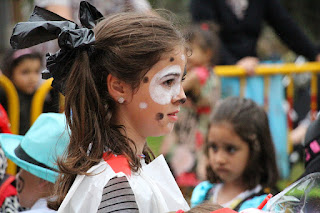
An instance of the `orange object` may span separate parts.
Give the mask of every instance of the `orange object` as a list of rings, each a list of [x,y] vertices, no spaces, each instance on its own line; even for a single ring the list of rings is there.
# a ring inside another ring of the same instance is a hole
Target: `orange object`
[[[268,194],[266,197],[257,208],[258,209],[260,209],[261,210],[266,204],[273,195],[272,194]]]

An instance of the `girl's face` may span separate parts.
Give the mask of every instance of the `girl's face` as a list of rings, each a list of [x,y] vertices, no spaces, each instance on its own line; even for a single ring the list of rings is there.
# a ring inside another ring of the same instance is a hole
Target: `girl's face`
[[[182,79],[185,75],[184,72],[186,60],[183,52],[180,48],[176,48],[173,52],[165,54],[163,58],[151,68],[151,70],[144,76],[139,88],[134,94],[133,92],[132,100],[125,104],[125,111],[131,124],[131,129],[134,129],[138,133],[140,137],[145,138],[151,136],[160,136],[169,133],[173,128],[174,123],[178,120],[178,113],[180,110],[180,105],[185,101],[186,97],[182,85]]]
[[[190,49],[192,50],[192,54],[188,57],[187,70],[190,70],[197,67],[204,66],[208,66],[210,65],[210,61],[212,57],[212,51],[208,50],[204,50],[196,43],[198,42],[191,42],[189,45]]]
[[[40,79],[40,73],[41,63],[39,59],[25,59],[19,63],[14,69],[12,75],[12,79],[11,79],[13,83],[18,89],[24,93],[29,94],[31,94],[35,92],[38,86]]]
[[[40,198],[37,193],[38,189],[37,186],[39,186],[40,180],[41,179],[28,172],[23,169],[20,169],[16,176],[17,186],[17,193],[19,200],[20,203],[22,207],[31,208],[36,201]]]
[[[238,136],[234,131],[231,124],[225,123],[215,124],[211,125],[208,135],[208,147],[209,163],[212,169],[224,183],[237,183],[242,182],[242,175],[247,165],[250,153],[249,149],[249,145]]]

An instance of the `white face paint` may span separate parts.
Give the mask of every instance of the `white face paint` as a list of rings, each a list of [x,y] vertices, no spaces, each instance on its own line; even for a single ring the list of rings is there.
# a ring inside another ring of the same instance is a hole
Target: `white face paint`
[[[148,103],[142,102],[139,104],[139,107],[142,109],[146,109],[148,105],[146,104]]]
[[[149,90],[151,98],[157,103],[162,105],[169,104],[174,97],[178,96],[180,92],[181,76],[181,67],[178,65],[173,65],[165,68],[156,74],[155,74],[150,83]]]
[[[183,53],[181,56],[181,58],[185,63],[185,55]]]

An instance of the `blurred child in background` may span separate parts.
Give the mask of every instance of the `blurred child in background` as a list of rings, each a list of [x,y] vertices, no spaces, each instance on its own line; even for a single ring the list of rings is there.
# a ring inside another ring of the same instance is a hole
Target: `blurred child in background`
[[[7,164],[7,160],[3,151],[0,145],[0,212],[10,213],[14,213],[23,210],[20,205],[18,201],[17,195],[17,191],[15,187],[15,177],[6,173]]]
[[[53,184],[58,176],[57,170],[58,170],[57,166],[55,162],[58,157],[61,156],[69,143],[69,136],[66,127],[66,119],[64,114],[54,113],[43,113],[37,119],[25,136],[9,134],[0,134],[0,143],[7,157],[15,163],[21,168],[17,176],[17,194],[21,206],[32,209],[24,212],[37,213],[35,212],[43,213],[56,212],[47,208],[47,199],[51,194],[53,190]]]
[[[16,88],[18,93],[20,105],[20,119],[19,134],[24,135],[30,127],[30,115],[32,98],[40,83],[41,76],[40,74],[42,66],[42,57],[38,52],[34,52],[30,49],[22,49],[20,50],[13,50],[9,51],[4,58],[2,65],[2,71],[4,75],[10,79]],[[56,112],[58,111],[58,103],[54,101],[58,100],[57,94],[50,93],[52,95],[47,97],[44,107],[44,111],[47,112],[51,111]],[[0,96],[0,102],[7,110],[7,98],[11,97],[6,97],[3,91],[1,91]]]
[[[173,171],[179,185],[197,185],[197,179],[205,179],[205,167],[200,167],[197,165],[204,165],[198,161],[202,162],[201,155],[202,146],[207,130],[210,112],[215,103],[219,98],[220,91],[218,82],[212,70],[216,62],[219,43],[215,31],[215,25],[204,23],[200,25],[194,25],[187,28],[185,35],[188,45],[188,54],[186,70],[187,74],[183,86],[187,96],[188,100],[181,109],[179,120],[176,125],[173,132],[163,140],[161,151],[168,158]],[[187,179],[189,183],[182,183],[186,181]]]
[[[0,212],[10,213],[14,213],[20,211],[18,210],[23,210],[20,206],[20,205],[17,198],[17,191],[15,187],[15,177],[6,173],[7,165],[7,160],[0,144]],[[0,133],[11,133],[9,120],[6,112],[0,103]]]
[[[274,188],[278,178],[278,173],[275,156],[275,152],[269,128],[267,115],[264,110],[251,100],[237,97],[231,97],[222,101],[215,109],[211,117],[206,146],[206,154],[208,158],[207,173],[208,181],[202,182],[194,189],[191,200],[192,206],[198,205],[205,200],[210,200],[225,207],[231,208],[237,211],[249,208],[255,208],[260,204],[270,191]]]

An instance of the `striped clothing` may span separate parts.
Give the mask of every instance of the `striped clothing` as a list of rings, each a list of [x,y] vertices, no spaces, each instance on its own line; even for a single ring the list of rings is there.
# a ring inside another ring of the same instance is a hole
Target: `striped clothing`
[[[126,177],[125,176],[123,177],[115,177],[109,180],[109,181],[103,190],[102,199],[100,204],[98,208],[98,213],[108,213],[117,212],[138,213],[139,211],[135,198],[134,194],[132,190]]]

